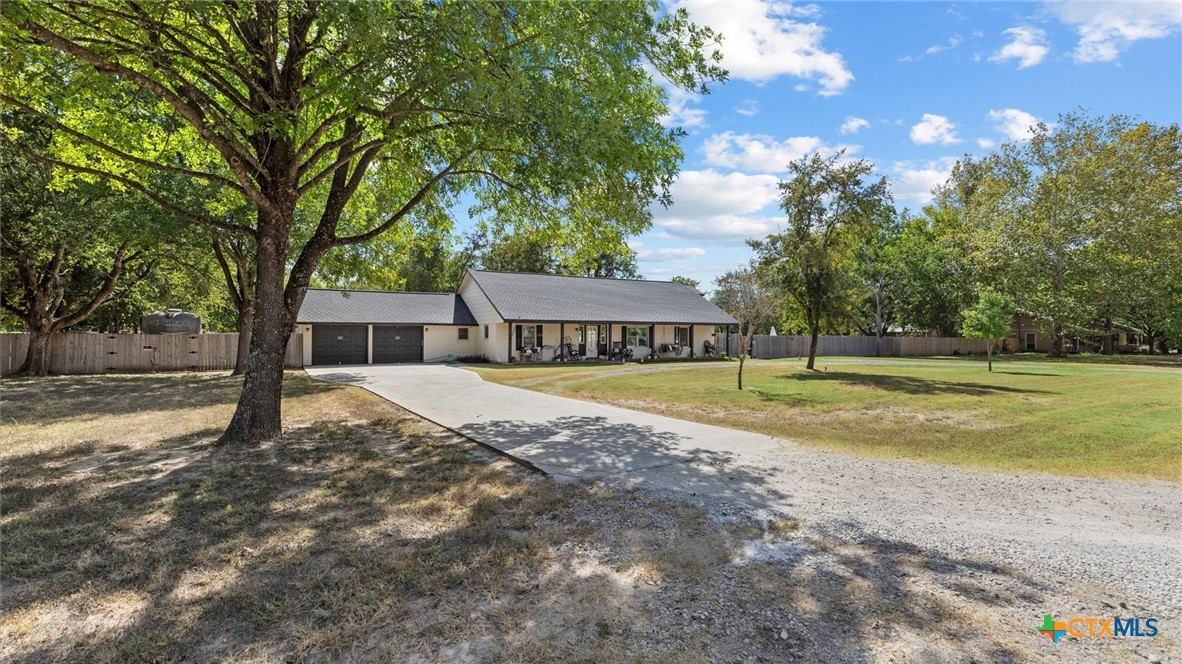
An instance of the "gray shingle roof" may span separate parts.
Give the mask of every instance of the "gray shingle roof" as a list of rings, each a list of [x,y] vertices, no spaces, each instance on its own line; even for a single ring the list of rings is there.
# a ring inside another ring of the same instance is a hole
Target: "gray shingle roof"
[[[654,323],[737,324],[736,320],[713,304],[692,287],[673,282],[578,277],[541,274],[494,272],[470,270],[469,274],[505,320],[529,322]]]
[[[457,295],[449,293],[425,293],[308,289],[298,317],[298,323],[409,324],[427,324],[476,326],[476,321],[466,305]]]

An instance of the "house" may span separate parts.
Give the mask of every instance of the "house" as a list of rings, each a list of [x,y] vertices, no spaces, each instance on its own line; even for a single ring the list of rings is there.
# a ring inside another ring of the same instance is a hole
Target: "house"
[[[468,270],[456,293],[419,293],[309,289],[298,317],[297,329],[303,333],[305,363],[319,365],[442,361],[455,357],[483,355],[493,361],[549,360],[574,354],[586,358],[615,358],[628,349],[633,357],[692,357],[701,355],[716,326],[738,324],[735,320],[688,285],[670,282]]]
[[[1013,326],[1014,336],[1007,340],[1007,349],[1018,352],[1049,352],[1054,334],[1049,320],[1025,310],[1019,310],[1014,317]],[[1064,352],[1096,352],[1103,348],[1106,331],[1104,322],[1096,322],[1086,327],[1068,325],[1064,327]],[[1113,321],[1110,329],[1112,350],[1118,352],[1135,352],[1139,349],[1144,334],[1143,330]]]

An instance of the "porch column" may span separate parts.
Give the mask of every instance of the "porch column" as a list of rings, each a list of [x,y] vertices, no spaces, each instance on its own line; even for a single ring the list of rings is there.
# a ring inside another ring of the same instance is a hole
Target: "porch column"
[[[612,358],[612,326],[613,325],[609,324],[605,327],[607,328],[606,349],[606,358],[609,362]]]
[[[655,325],[650,324],[649,329],[649,339],[648,337],[649,344],[649,348],[650,356],[655,356],[656,350],[655,329]]]
[[[508,349],[507,362],[512,361],[514,354],[513,341],[514,343],[514,336],[513,323],[508,323],[507,345]]]
[[[695,348],[694,325],[690,323],[689,328],[689,335],[690,355],[691,360],[696,357]]]
[[[570,359],[566,357],[565,340],[565,323],[560,323],[559,357],[565,359]]]

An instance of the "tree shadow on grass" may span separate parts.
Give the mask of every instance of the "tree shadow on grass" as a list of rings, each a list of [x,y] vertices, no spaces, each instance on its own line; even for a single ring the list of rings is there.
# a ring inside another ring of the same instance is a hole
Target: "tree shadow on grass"
[[[780,379],[807,382],[825,382],[830,381],[858,386],[923,395],[954,394],[973,396],[984,396],[996,394],[1053,394],[1049,391],[1030,388],[1021,388],[970,382],[962,382],[938,380],[909,376],[871,374],[837,371],[825,371],[823,372],[803,372],[781,375]]]
[[[6,404],[4,420],[24,424],[50,423],[65,420],[84,420],[149,411],[187,410],[235,403],[242,388],[242,379],[223,372],[176,372],[147,375],[126,374],[110,375],[58,376],[31,378],[4,378],[2,383]],[[284,398],[290,398],[322,393],[335,389],[333,385],[314,381],[297,381],[285,380],[283,387]]]
[[[653,495],[585,482],[553,483],[492,467],[395,408],[387,420],[318,422],[260,447],[214,447],[212,429],[187,432],[142,449],[85,442],[56,450],[8,457],[2,482],[5,499],[1,658],[15,663],[55,660],[405,660],[614,661],[655,658],[684,661],[872,660],[881,621],[915,633],[964,627],[967,617],[905,581],[925,569],[952,584],[966,569],[994,575],[1036,593],[1042,590],[983,563],[954,559],[904,543],[876,540],[850,526],[808,533],[804,554],[732,567],[729,546],[759,531]],[[555,440],[590,449],[604,469],[643,452],[658,462],[683,495],[710,493],[735,506],[772,508],[767,469],[739,467],[731,453],[686,446],[669,433],[592,418],[562,418],[548,423],[498,422],[482,425],[481,435],[529,445]],[[973,632],[951,645],[980,659],[1011,660],[1008,650]],[[643,573],[656,565],[661,572],[656,585],[640,585]],[[749,618],[771,615],[774,626]],[[693,612],[707,618],[673,618]]]
[[[997,370],[992,373],[1025,376],[1034,376],[1061,377],[1062,374],[1039,372],[1029,372],[1005,370]]]

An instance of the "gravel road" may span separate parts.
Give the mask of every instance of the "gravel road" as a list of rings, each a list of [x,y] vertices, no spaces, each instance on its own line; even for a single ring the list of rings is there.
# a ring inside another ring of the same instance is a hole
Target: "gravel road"
[[[851,529],[877,537],[960,555],[985,555],[1052,583],[1069,580],[1087,583],[1144,599],[1175,618],[1182,612],[1182,487],[1164,482],[1135,483],[1044,475],[973,471],[932,464],[864,458],[839,453],[815,451],[788,442],[776,450],[717,456],[618,476],[613,481],[691,500],[716,513],[731,510],[788,515],[829,534]]]

